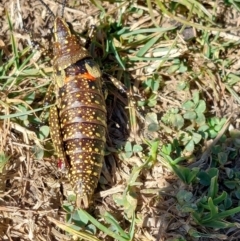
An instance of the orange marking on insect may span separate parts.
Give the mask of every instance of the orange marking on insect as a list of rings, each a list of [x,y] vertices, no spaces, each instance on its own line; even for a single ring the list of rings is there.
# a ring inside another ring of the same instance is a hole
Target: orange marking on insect
[[[67,83],[75,79],[75,76],[66,76],[64,80],[64,83]]]
[[[87,72],[83,74],[79,74],[78,77],[79,78],[84,78],[94,81],[96,80],[96,77],[93,76]]]

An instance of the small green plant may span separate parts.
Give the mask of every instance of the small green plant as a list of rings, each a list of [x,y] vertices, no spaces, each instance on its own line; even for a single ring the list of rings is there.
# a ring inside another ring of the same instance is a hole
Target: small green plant
[[[121,159],[126,160],[130,158],[134,153],[141,152],[143,150],[141,146],[136,144],[132,145],[132,143],[130,142],[126,142],[124,149],[124,151],[120,153],[120,155]]]
[[[193,93],[193,95],[192,100],[189,100],[183,103],[183,110],[186,112],[183,114],[183,118],[187,120],[190,120],[193,124],[197,124],[198,126],[202,126],[200,125],[205,124],[205,118],[204,113],[206,109],[206,103],[205,101],[200,99],[198,90],[197,91]]]
[[[200,99],[198,90],[197,91],[193,93],[193,95],[192,100],[188,100],[183,103],[182,108],[182,109],[178,108],[174,108],[170,109],[167,113],[163,115],[162,120],[164,123],[169,125],[179,130],[183,127],[187,129],[193,129],[197,127],[201,126],[205,124],[205,117],[204,113],[206,109],[206,105],[205,101]],[[189,124],[187,121],[188,119],[190,122]]]
[[[67,203],[62,206],[67,213],[67,217],[65,225],[59,225],[59,227],[73,235],[77,236],[77,237],[92,241],[97,241],[96,234],[97,232],[101,231],[107,235],[117,240],[122,241],[130,241],[134,238],[135,219],[135,215],[132,216],[130,229],[126,233],[120,226],[120,222],[113,217],[109,212],[105,212],[101,217],[105,225],[101,223],[93,217],[87,212],[81,209],[75,210],[73,205]]]
[[[163,158],[163,162],[166,166],[170,167],[173,171],[184,183],[189,184],[190,184],[195,181],[200,169],[198,168],[194,168],[192,169],[179,165],[179,163],[185,160],[186,160],[186,158],[181,156],[174,159],[171,158],[171,155],[176,149],[173,145],[169,144],[167,145],[163,145],[160,154]]]
[[[200,199],[195,199],[192,193],[184,190],[179,191],[177,195],[178,205],[179,203],[179,209],[184,212],[189,212],[192,216],[196,223],[202,226],[214,228],[216,229],[232,227],[238,227],[240,224],[229,222],[225,218],[229,218],[233,215],[240,212],[240,207],[229,209],[232,205],[231,199],[229,195],[224,191],[219,194],[219,188],[218,179],[219,171],[216,169],[212,169],[211,171],[209,170],[208,174],[199,173],[198,177],[202,183],[208,184],[206,181],[206,176],[210,182],[208,186],[208,191],[207,195],[203,195]]]
[[[152,107],[156,106],[157,102],[158,95],[158,91],[160,87],[161,79],[157,74],[156,74],[151,77],[153,78],[147,78],[147,80],[143,82],[144,93],[147,97],[147,99],[143,101],[139,101],[138,104],[138,106],[147,106]]]

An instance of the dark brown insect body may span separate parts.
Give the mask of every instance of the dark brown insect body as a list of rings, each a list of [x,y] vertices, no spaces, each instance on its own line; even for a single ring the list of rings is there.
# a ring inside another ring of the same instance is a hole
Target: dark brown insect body
[[[56,106],[51,108],[49,119],[51,134],[54,146],[57,154],[60,159],[65,160],[69,163],[70,169],[69,177],[73,190],[76,194],[77,198],[77,206],[86,208],[88,207],[95,189],[97,185],[103,162],[104,154],[106,127],[106,113],[105,100],[102,91],[102,83],[100,70],[87,51],[70,31],[65,21],[61,18],[57,17],[54,24],[54,38],[55,36],[53,65],[55,86],[56,92]]]

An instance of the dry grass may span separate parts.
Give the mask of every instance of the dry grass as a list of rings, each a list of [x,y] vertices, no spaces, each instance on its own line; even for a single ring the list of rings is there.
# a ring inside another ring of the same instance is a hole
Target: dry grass
[[[239,125],[239,34],[237,3],[231,5],[197,2],[193,5],[188,2],[181,2],[180,6],[158,1],[122,1],[118,3],[109,1],[101,3],[100,8],[94,5],[97,1],[68,1],[64,13],[64,18],[73,25],[73,29],[78,33],[85,33],[91,24],[97,24],[97,29],[95,46],[90,51],[106,75],[111,75],[125,84],[132,98],[128,97],[109,84],[109,95],[106,101],[108,112],[108,144],[106,157],[95,198],[95,205],[87,212],[80,210],[74,211],[70,202],[66,200],[70,189],[66,175],[58,170],[50,138],[47,124],[39,129],[39,116],[43,109],[41,103],[51,79],[51,62],[49,56],[31,54],[36,51],[28,48],[31,38],[51,51],[53,18],[39,1],[3,0],[0,4],[0,64],[0,181],[0,240],[72,240],[70,235],[88,240],[187,240],[238,240],[238,212],[227,215],[227,220],[236,226],[213,227],[197,221],[195,214],[202,214],[195,210],[199,199],[211,192],[210,187],[202,183],[201,175],[184,181],[185,171],[189,169],[193,174],[195,166],[205,173],[212,168],[218,169],[217,194],[225,191],[232,203],[231,208],[238,207],[238,203],[239,137],[238,129]],[[221,120],[224,116],[228,121],[220,128],[218,124],[209,131],[202,131],[207,137],[199,137],[200,120],[184,118],[192,113],[204,115],[204,123],[210,129],[212,118],[217,117]],[[188,101],[193,100],[196,92],[207,107],[199,114],[198,109],[190,112],[183,106]],[[44,0],[56,15],[61,14],[61,4],[50,0]],[[225,182],[228,178],[236,185],[231,189]],[[181,201],[178,195],[181,189],[187,193]],[[189,143],[193,136],[202,140],[192,142],[193,150]],[[219,164],[225,154],[229,155],[226,162]],[[80,232],[76,227],[81,221],[84,225]],[[7,11],[12,25],[12,31],[7,20]],[[120,226],[114,224],[114,220],[108,213],[112,215]],[[93,237],[84,231],[92,230]],[[167,145],[173,149],[167,154]],[[230,179],[230,169],[234,178]],[[210,135],[215,130],[217,135]],[[76,226],[67,225],[74,222]],[[191,193],[193,198],[186,196]]]

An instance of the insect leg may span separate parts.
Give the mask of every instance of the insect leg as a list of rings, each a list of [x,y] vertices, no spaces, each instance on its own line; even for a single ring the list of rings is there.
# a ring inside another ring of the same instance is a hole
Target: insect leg
[[[54,106],[50,108],[49,117],[49,123],[51,136],[55,151],[59,159],[59,163],[63,163],[61,165],[61,169],[65,169],[64,168],[68,169],[69,167],[69,165],[66,158],[63,142],[63,140],[60,127],[59,119],[58,110],[56,106]]]

